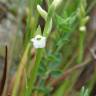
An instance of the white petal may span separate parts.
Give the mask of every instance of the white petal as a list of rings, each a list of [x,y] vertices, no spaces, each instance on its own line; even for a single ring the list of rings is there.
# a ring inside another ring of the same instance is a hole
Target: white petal
[[[46,37],[40,35],[36,35],[35,37],[31,39],[31,43],[32,41],[33,43],[34,48],[44,48],[46,45]],[[39,38],[41,39],[38,39]]]

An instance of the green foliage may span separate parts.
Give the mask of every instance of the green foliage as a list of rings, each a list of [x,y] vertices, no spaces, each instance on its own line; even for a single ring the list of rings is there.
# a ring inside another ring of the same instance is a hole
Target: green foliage
[[[29,78],[26,86],[24,90],[25,90],[23,95],[26,96],[30,96],[33,89],[34,84],[36,80],[37,75],[39,67],[40,67],[40,62],[42,57],[43,51],[45,49],[40,48],[36,50],[36,57],[35,64],[34,64],[32,69],[30,73],[30,77],[29,75],[30,78]],[[54,0],[52,4],[51,4],[49,9],[48,12],[46,23],[44,30],[44,32],[43,32],[46,37],[48,37],[49,33],[51,32],[52,26],[52,18],[54,14],[55,9],[54,4],[55,3]],[[40,27],[38,27],[36,33],[39,33],[39,35],[41,31]],[[28,36],[27,37],[30,39]],[[31,76],[32,74],[32,78]]]
[[[87,0],[47,0],[45,1],[47,5],[48,9],[48,11],[47,11],[41,7],[43,0],[29,0],[28,3],[28,7],[29,13],[27,14],[27,18],[26,31],[24,39],[24,50],[25,50],[19,67],[19,71],[17,71],[15,85],[13,88],[12,96],[16,96],[17,94],[17,90],[19,87],[22,72],[25,77],[24,78],[24,84],[22,90],[20,90],[20,91],[22,95],[20,96],[29,96],[33,95],[38,96],[66,96],[70,94],[73,90],[74,94],[74,95],[71,96],[76,96],[75,90],[74,86],[78,79],[81,73],[83,68],[79,70],[74,71],[74,69],[70,74],[71,71],[67,71],[69,67],[69,70],[74,66],[78,66],[79,64],[83,62],[85,43],[86,34],[84,33],[88,30],[85,30],[81,31],[82,27],[86,28],[86,25],[89,19],[87,12]],[[31,43],[30,45],[30,39],[37,35],[41,35],[46,37],[47,39],[47,43],[46,48],[41,48],[35,49],[33,47]],[[41,17],[45,20],[44,30],[41,30],[41,26],[38,23],[39,17]],[[89,91],[82,87],[80,94],[80,96],[89,96]],[[54,88],[52,81],[59,80],[59,78],[61,77],[64,79],[60,79],[62,81],[55,82],[58,83],[58,82],[61,84],[57,84],[56,88]],[[32,51],[30,49],[34,50],[34,51],[30,52]],[[69,72],[68,74],[66,75],[67,72]],[[32,52],[35,54],[31,54]],[[66,78],[62,77],[65,76]],[[21,16],[20,19],[21,21]],[[30,56],[32,55],[33,57]]]
[[[86,90],[83,86],[80,93],[80,96],[89,96],[89,93],[87,88]]]

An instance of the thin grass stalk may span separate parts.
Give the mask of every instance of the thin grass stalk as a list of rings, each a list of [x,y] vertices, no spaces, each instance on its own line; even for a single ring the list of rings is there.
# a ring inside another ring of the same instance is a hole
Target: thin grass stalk
[[[31,44],[29,42],[28,46],[27,46],[22,58],[20,63],[18,71],[16,73],[16,78],[15,82],[12,93],[12,96],[17,96],[19,86],[20,82],[20,79],[22,75],[22,71],[23,71],[27,62],[28,57],[27,59],[28,55],[28,54],[30,47]]]
[[[93,87],[96,82],[96,70],[95,70],[91,79],[89,83],[88,83],[89,95],[92,91]]]

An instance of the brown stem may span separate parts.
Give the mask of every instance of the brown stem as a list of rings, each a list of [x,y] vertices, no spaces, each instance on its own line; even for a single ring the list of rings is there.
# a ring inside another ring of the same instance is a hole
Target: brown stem
[[[5,48],[5,62],[3,71],[3,75],[1,80],[0,83],[1,81],[0,85],[1,83],[0,88],[0,96],[2,96],[2,94],[3,92],[6,79],[7,71],[7,61],[8,49],[6,45]]]

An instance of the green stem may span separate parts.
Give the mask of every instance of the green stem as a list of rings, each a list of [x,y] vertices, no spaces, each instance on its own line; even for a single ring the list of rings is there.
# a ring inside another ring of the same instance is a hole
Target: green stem
[[[78,64],[82,62],[84,53],[84,45],[85,33],[84,31],[80,31],[80,36],[79,43],[79,47],[78,60],[77,62]]]
[[[38,70],[40,66],[40,63],[44,49],[37,49],[36,53],[36,57],[35,64],[34,64],[32,69],[30,73],[30,76],[28,77],[30,77],[27,83],[28,85],[28,87],[26,88],[24,96],[31,96],[33,87],[36,80],[37,74],[38,74]]]
[[[23,56],[21,61],[20,64],[19,68],[16,74],[16,78],[14,88],[13,86],[12,96],[17,96],[17,92],[19,87],[20,81],[22,75],[22,71],[23,71],[25,66],[27,62],[27,57],[30,47],[30,43],[28,44]]]

